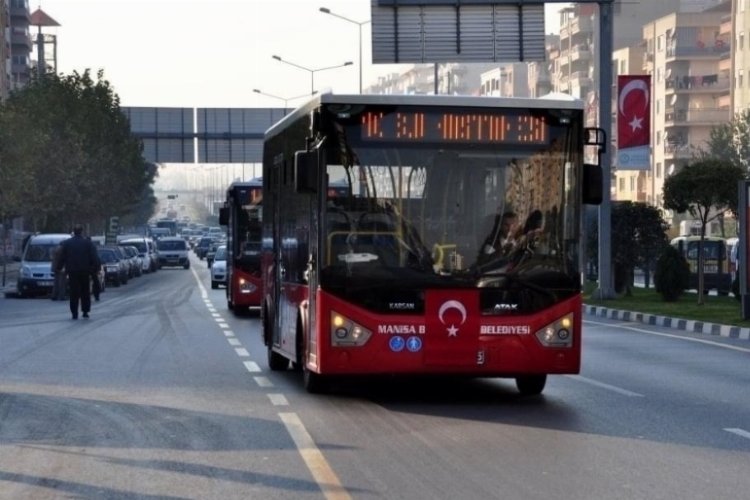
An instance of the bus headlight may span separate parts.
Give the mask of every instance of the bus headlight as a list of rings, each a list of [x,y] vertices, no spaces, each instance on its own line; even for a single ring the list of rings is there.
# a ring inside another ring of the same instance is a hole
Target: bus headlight
[[[571,347],[573,342],[573,329],[574,318],[573,313],[571,313],[537,331],[536,334],[537,339],[546,347]]]
[[[251,282],[243,278],[240,278],[238,284],[240,293],[246,294],[250,294],[256,291],[257,287]]]
[[[368,341],[372,334],[370,330],[365,328],[344,316],[332,310],[331,315],[331,324],[330,328],[331,338],[331,344],[334,346],[362,346]]]

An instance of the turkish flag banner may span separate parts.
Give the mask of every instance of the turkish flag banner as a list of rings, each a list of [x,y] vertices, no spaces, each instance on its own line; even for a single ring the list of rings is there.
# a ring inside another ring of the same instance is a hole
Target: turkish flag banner
[[[647,75],[619,75],[617,85],[617,133],[618,167],[641,169],[648,168],[650,163],[649,154],[651,132],[650,127],[651,103],[651,77]]]

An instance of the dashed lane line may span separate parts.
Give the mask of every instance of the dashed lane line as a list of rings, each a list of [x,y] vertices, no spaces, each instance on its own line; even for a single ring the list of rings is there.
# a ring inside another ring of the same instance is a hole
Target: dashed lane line
[[[266,395],[274,406],[288,406],[289,403],[284,394],[278,393],[270,393]]]
[[[227,338],[228,343],[233,346],[241,346],[241,343],[239,339],[235,338]]]
[[[239,348],[235,348],[235,352],[236,352],[238,356],[243,357],[249,357],[250,355],[246,348],[237,347]]]
[[[257,384],[261,387],[266,388],[274,387],[273,383],[268,377],[264,376],[255,376],[254,379]]]
[[[326,498],[330,500],[342,500],[352,498],[341,484],[340,480],[318,448],[296,413],[279,413],[279,416],[286,427],[307,467]]]
[[[243,363],[247,370],[252,373],[257,373],[261,372],[261,370],[258,364],[252,361],[244,361]]]

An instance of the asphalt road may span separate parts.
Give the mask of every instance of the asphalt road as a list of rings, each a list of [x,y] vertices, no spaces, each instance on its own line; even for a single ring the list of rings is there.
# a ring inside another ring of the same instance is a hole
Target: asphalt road
[[[331,395],[307,395],[298,372],[269,372],[255,316],[237,317],[226,310],[223,290],[211,290],[205,263],[194,260],[192,270],[171,269],[138,278],[119,288],[109,288],[94,306],[90,320],[71,321],[66,303],[40,299],[0,299],[0,498],[325,498],[498,499],[715,499],[744,497],[750,489],[750,401],[746,396],[750,378],[747,342],[676,333],[669,330],[592,318],[585,323],[582,375],[550,377],[543,396],[522,398],[511,380],[389,379],[340,381]]]

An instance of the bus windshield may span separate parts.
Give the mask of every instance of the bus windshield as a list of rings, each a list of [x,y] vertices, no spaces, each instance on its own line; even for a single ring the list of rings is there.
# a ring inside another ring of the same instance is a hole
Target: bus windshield
[[[425,145],[348,142],[342,132],[327,151],[327,167],[329,188],[325,214],[326,222],[323,246],[323,276],[336,280],[360,275],[379,276],[387,281],[409,279],[448,282],[454,284],[463,281],[469,286],[476,286],[478,279],[545,270],[547,282],[552,272],[564,280],[565,287],[576,288],[578,279],[579,194],[569,186],[578,185],[578,180],[572,179],[574,162],[580,162],[571,149],[576,143],[570,128],[556,127],[549,143],[501,148],[489,144]]]

